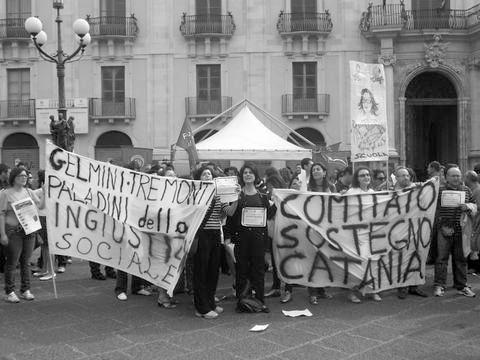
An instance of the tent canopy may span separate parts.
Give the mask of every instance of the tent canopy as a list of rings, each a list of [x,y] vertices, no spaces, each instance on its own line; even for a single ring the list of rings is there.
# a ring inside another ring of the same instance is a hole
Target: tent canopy
[[[270,130],[252,113],[247,104],[245,104],[236,116],[224,127],[216,133],[208,138],[199,142],[196,146],[200,159],[235,160],[264,160],[268,159],[277,160],[299,160],[306,157],[312,158],[312,151],[295,145],[287,141]]]

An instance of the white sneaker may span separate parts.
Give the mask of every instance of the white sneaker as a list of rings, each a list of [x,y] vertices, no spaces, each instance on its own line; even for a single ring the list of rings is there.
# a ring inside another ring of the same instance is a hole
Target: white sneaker
[[[465,286],[464,288],[457,291],[457,294],[462,295],[468,297],[474,297],[477,295],[469,288],[471,287]]]
[[[117,299],[121,301],[126,301],[128,298],[125,292],[122,292],[117,295]]]
[[[53,274],[46,274],[46,275],[39,278],[40,281],[47,281],[52,279],[57,276],[56,275],[55,273]]]
[[[444,288],[441,286],[435,286],[434,293],[433,295],[436,297],[443,297],[445,292]]]
[[[22,299],[30,301],[35,299],[34,295],[32,294],[30,290],[27,290],[23,292],[20,295],[20,296]]]
[[[66,270],[65,267],[61,266],[59,268],[58,266],[57,272],[60,273],[65,273]]]
[[[223,307],[219,306],[216,306],[215,310],[214,311],[218,314],[220,314],[224,312],[224,311]]]
[[[14,303],[18,303],[20,301],[17,295],[12,291],[5,297],[5,301],[7,302]]]
[[[381,302],[382,300],[382,299],[378,293],[373,293],[371,296],[372,299],[377,302]]]
[[[208,313],[202,315],[203,318],[208,319],[214,319],[218,317],[218,313],[214,311],[211,311],[207,312]]]
[[[153,294],[149,291],[143,288],[139,290],[135,293],[138,295],[149,296]]]

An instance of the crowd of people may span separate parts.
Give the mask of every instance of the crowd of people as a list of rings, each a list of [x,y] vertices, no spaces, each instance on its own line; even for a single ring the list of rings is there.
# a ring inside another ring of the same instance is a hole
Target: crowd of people
[[[237,202],[223,203],[219,196],[215,196],[198,231],[187,261],[187,282],[191,283],[196,316],[211,319],[218,317],[223,311],[216,297],[216,293],[220,270],[234,276],[234,291],[237,298],[237,311],[270,312],[264,298],[279,297],[282,304],[292,300],[294,284],[283,284],[278,277],[272,249],[272,231],[268,231],[276,210],[271,198],[273,189],[289,188],[298,191],[305,191],[342,194],[359,194],[379,191],[407,189],[416,185],[417,179],[415,173],[410,167],[398,166],[389,177],[385,171],[362,166],[348,167],[330,176],[325,165],[305,158],[292,170],[288,167],[278,170],[272,166],[266,169],[263,178],[259,174],[254,164],[246,164],[239,170],[234,167],[221,169],[213,163],[203,164],[190,178],[197,180],[210,181],[219,176],[237,176],[239,185]],[[44,189],[45,171],[39,171],[36,189],[33,189],[32,174],[21,164],[11,168],[0,163],[0,271],[5,273],[5,301],[13,303],[20,302],[19,297],[28,300],[34,300],[30,287],[32,275],[42,280],[50,280],[59,273],[64,273],[70,258],[55,255],[54,265],[50,263],[46,225],[45,196]],[[438,177],[440,181],[439,200],[446,189],[465,192],[465,202],[457,207],[442,207],[438,201],[428,263],[435,266],[433,296],[443,296],[446,290],[448,260],[452,255],[453,284],[460,296],[475,297],[474,293],[467,283],[467,272],[480,272],[478,255],[480,248],[480,218],[476,204],[480,204],[480,164],[463,175],[456,164],[442,165],[435,160],[427,166],[428,177]],[[43,230],[27,236],[12,209],[12,203],[25,198],[31,198],[39,210]],[[105,266],[105,276],[101,271],[99,264],[90,262],[91,278],[97,280],[116,279],[115,294],[119,301],[128,300],[128,274]],[[160,288],[156,288],[133,275],[130,293],[147,296],[158,290],[158,305],[166,309],[175,308],[179,302]],[[462,223],[462,214],[469,214],[474,220],[470,232],[472,246],[470,255],[465,256],[462,246],[462,236],[466,230]],[[176,177],[174,165],[166,162],[149,166],[141,170],[154,175]],[[307,291],[310,304],[317,305],[320,299],[327,299],[333,297],[326,289],[309,287]],[[404,300],[408,294],[426,297],[428,292],[417,286],[397,288],[397,297]],[[250,223],[242,214],[252,208],[265,219],[264,223]],[[354,303],[362,302],[361,289],[353,288],[348,293],[348,300]],[[15,271],[20,266],[21,285],[19,296],[15,291]],[[272,270],[273,282],[271,287],[265,292],[265,271]],[[32,254],[37,246],[41,249],[38,262],[32,264]],[[383,301],[379,292],[368,295],[375,301]],[[139,171],[138,164],[130,163],[126,167]],[[226,249],[234,243],[234,258]]]

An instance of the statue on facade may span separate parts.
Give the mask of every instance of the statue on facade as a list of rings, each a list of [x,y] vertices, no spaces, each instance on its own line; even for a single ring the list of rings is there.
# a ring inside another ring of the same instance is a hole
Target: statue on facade
[[[53,115],[50,116],[50,132],[52,136],[52,140],[54,144],[63,149],[67,150],[68,144],[67,134],[68,126],[67,122],[64,117],[62,113],[59,113],[59,117],[57,121]]]

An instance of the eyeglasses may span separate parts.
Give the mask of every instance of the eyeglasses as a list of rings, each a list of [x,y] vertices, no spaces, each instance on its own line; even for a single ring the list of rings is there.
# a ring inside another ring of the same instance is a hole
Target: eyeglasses
[[[370,177],[370,174],[366,173],[362,174],[359,174],[358,177]]]
[[[19,175],[16,177],[27,178],[28,178],[28,175]]]
[[[387,178],[385,177],[379,177],[378,180],[383,181]]]

